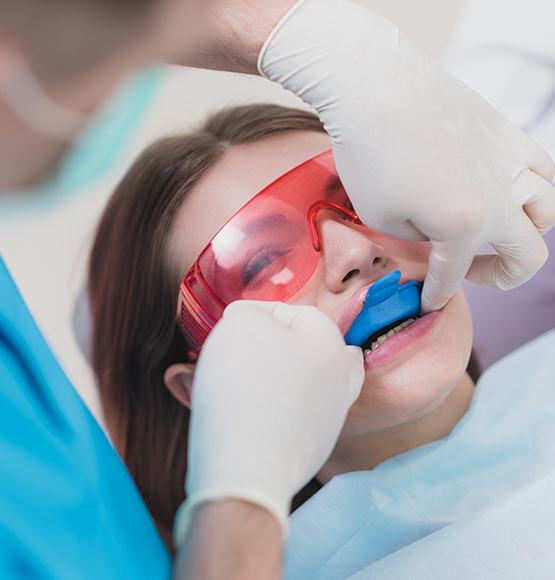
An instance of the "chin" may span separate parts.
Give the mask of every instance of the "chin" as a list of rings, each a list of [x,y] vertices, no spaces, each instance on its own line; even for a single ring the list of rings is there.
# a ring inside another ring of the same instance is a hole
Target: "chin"
[[[458,369],[456,373],[452,367],[448,372],[442,372],[438,368],[436,373],[430,373],[433,365],[427,366],[426,372],[422,372],[422,367],[418,367],[420,372],[414,372],[413,365],[407,365],[394,373],[378,381],[369,378],[365,380],[361,394],[351,411],[349,417],[355,418],[364,418],[365,425],[372,425],[372,430],[387,429],[419,418],[433,411],[440,406],[462,379],[465,372],[465,367]]]
[[[467,303],[461,291],[445,307],[440,321],[422,342],[397,359],[380,366],[367,365],[365,381],[362,388],[361,394],[349,413],[347,423],[363,428],[371,425],[373,431],[393,427],[418,418],[435,410],[449,395],[464,377],[472,346],[472,325]]]

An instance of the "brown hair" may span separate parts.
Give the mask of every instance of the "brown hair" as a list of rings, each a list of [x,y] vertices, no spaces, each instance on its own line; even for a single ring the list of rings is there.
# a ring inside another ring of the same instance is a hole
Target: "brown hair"
[[[297,130],[324,131],[316,116],[308,112],[271,105],[250,105],[223,110],[212,116],[197,130],[189,134],[161,139],[142,153],[117,187],[106,208],[98,228],[90,260],[88,288],[93,323],[92,358],[109,432],[136,482],[162,534],[169,543],[175,510],[184,498],[183,486],[186,471],[188,412],[164,387],[163,376],[166,368],[175,362],[187,362],[183,341],[176,327],[176,309],[179,281],[184,272],[176,272],[167,259],[169,233],[177,211],[186,196],[209,168],[213,166],[230,146],[255,141],[276,133]]]

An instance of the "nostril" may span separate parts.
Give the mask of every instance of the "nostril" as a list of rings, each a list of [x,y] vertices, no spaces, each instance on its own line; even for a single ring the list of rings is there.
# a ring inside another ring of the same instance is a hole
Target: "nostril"
[[[355,269],[350,271],[343,277],[342,282],[346,282],[347,281],[351,278],[361,272],[360,271],[359,269]]]
[[[382,259],[379,257],[375,257],[373,261],[373,265],[375,265],[379,263],[381,263]]]

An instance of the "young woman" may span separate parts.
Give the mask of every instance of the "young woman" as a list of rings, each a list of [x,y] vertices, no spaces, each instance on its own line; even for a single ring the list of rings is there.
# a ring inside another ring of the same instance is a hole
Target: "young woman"
[[[317,117],[307,112],[270,105],[254,105],[229,109],[213,115],[195,132],[164,139],[147,148],[120,183],[102,216],[91,257],[88,288],[93,324],[92,357],[110,434],[128,466],[162,534],[169,544],[175,511],[184,497],[183,483],[187,465],[187,427],[196,353],[187,343],[176,321],[180,283],[201,252],[225,223],[254,196],[281,175],[331,149],[330,141]],[[294,509],[337,474],[359,470],[367,470],[396,455],[448,435],[466,413],[472,398],[477,375],[475,363],[469,365],[472,343],[472,323],[464,295],[460,290],[442,311],[428,315],[405,330],[410,339],[391,359],[384,344],[366,355],[366,379],[361,395],[351,410],[333,454],[317,476],[295,499]],[[423,280],[427,269],[429,243],[400,241],[369,229],[347,217],[351,209],[345,199],[346,212],[322,212],[317,225],[321,245],[320,260],[301,291],[294,294],[288,302],[314,305],[335,321],[344,334],[356,316],[368,287],[387,273],[399,269],[405,279]],[[288,258],[264,255],[257,267],[266,267],[274,260]],[[243,283],[253,283],[250,275]]]

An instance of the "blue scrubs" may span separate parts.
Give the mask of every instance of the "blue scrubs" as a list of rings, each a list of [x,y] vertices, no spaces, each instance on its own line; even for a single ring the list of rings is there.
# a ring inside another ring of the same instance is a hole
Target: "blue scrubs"
[[[110,579],[139,578],[170,578],[170,557],[126,468],[100,428],[67,379],[34,322],[4,263],[0,257],[0,458],[2,465],[0,480],[0,578]]]

